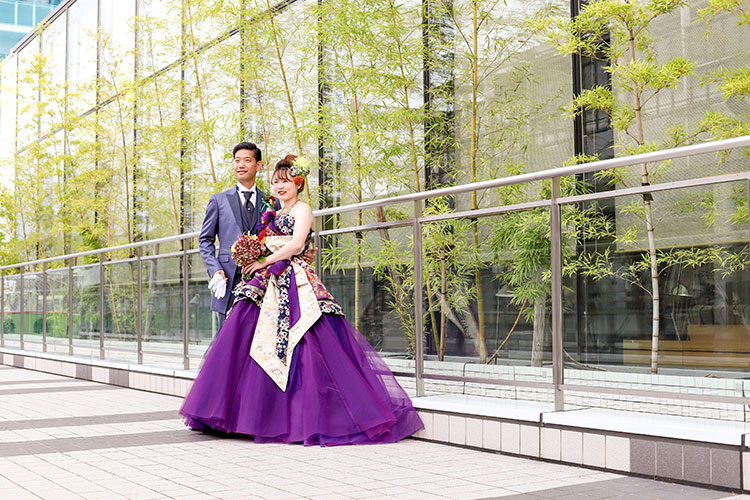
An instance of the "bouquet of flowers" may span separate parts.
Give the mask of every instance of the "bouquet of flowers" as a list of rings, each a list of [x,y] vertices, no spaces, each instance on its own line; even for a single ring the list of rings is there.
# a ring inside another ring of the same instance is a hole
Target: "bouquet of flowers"
[[[251,264],[255,261],[262,261],[265,256],[265,247],[264,242],[265,238],[262,239],[255,235],[248,233],[241,234],[237,241],[231,247],[232,256],[238,266],[243,267]],[[241,279],[246,280],[251,276],[243,274]]]

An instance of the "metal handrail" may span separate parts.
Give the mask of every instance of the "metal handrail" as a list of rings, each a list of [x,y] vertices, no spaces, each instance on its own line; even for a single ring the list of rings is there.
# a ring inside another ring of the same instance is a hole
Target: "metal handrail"
[[[610,169],[741,148],[750,147],[750,135],[739,137],[553,169],[408,194],[314,211],[316,247],[320,247],[321,236],[398,227],[412,227],[414,275],[414,314],[418,319],[423,312],[422,281],[422,225],[433,221],[468,217],[475,218],[546,206],[550,211],[552,335],[552,383],[480,379],[463,376],[437,375],[424,372],[422,321],[415,321],[415,361],[414,374],[418,395],[424,394],[424,379],[470,381],[474,380],[494,384],[553,389],[556,410],[564,409],[564,390],[594,392],[601,388],[565,384],[563,377],[561,207],[568,204],[700,186],[745,181],[750,201],[750,171],[696,178],[580,195],[561,196],[561,178]],[[104,283],[104,267],[116,262],[136,262],[138,277],[138,318],[142,316],[140,305],[143,260],[170,257],[182,257],[183,327],[183,353],[173,355],[183,357],[185,370],[189,368],[188,283],[188,256],[197,252],[183,244],[179,251],[143,257],[143,247],[199,237],[199,231],[172,236],[8,265],[0,266],[0,305],[5,301],[4,280],[9,278],[5,270],[20,268],[19,281],[21,293],[21,310],[23,314],[24,279],[41,274],[46,279],[49,262],[66,260],[69,280],[68,315],[72,315],[72,272],[74,268],[99,267],[99,283]],[[551,180],[551,195],[549,199],[427,216],[422,214],[425,199],[483,190],[543,180]],[[353,226],[323,231],[322,220],[326,216],[402,203],[413,203],[414,216],[400,220]],[[105,263],[100,258],[98,263],[73,266],[74,259],[90,255],[98,255],[137,248],[137,256]],[[742,404],[748,401],[746,397],[710,396],[700,400]],[[136,327],[138,363],[143,363],[142,333],[139,320]],[[638,395],[682,398],[682,395],[651,390],[639,390]],[[103,360],[105,356],[103,328],[103,315],[99,315],[99,353]],[[73,320],[68,320],[69,354],[73,353]],[[4,342],[4,307],[0,307],[0,347]],[[23,350],[24,328],[22,313],[20,325],[20,346]],[[99,287],[100,306],[103,310],[104,286]],[[43,270],[27,272],[27,268],[43,264]],[[46,334],[42,342],[46,350]]]
[[[0,266],[0,270],[12,269],[19,267],[26,267],[63,260],[74,259],[81,257],[102,254],[148,246],[193,238],[199,236],[200,232],[192,232],[160,238],[133,243],[80,252],[30,261],[23,262],[4,266]]]
[[[314,216],[324,216],[394,204],[412,202],[436,197],[447,196],[511,185],[551,179],[646,163],[650,163],[744,147],[750,147],[750,135],[645,153],[591,162],[584,164],[543,170],[536,172],[453,186],[353,204],[314,211]]]
[[[591,162],[583,164],[543,170],[536,172],[505,177],[391,197],[312,211],[314,218],[402,203],[409,203],[435,197],[449,196],[499,187],[582,174],[645,163],[651,163],[701,154],[705,154],[750,146],[750,135],[738,137],[621,157]],[[63,260],[119,251],[199,237],[200,232],[192,232],[144,241],[63,255],[8,265],[0,266],[0,270],[31,266]]]

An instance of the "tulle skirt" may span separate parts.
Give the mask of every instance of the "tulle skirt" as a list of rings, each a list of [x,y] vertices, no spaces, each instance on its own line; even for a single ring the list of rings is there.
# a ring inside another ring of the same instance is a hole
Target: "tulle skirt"
[[[180,411],[191,428],[249,435],[257,442],[300,443],[325,446],[355,444],[392,443],[423,429],[423,425],[410,400],[382,359],[356,329],[342,316],[325,313],[305,335],[294,351],[287,390],[283,392],[250,356],[249,352],[260,310],[252,301],[245,300],[236,304],[210,349]]]

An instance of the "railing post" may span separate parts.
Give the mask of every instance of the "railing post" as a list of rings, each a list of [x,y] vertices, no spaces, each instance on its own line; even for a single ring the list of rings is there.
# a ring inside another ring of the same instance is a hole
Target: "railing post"
[[[67,335],[68,339],[68,354],[72,356],[74,353],[73,341],[74,327],[73,295],[74,291],[73,283],[74,279],[73,267],[75,264],[75,258],[68,259],[68,299],[67,301],[68,305],[67,309],[68,309]]]
[[[142,259],[143,247],[138,247],[136,255],[137,261],[137,285],[136,308],[136,324],[137,346],[137,364],[143,364],[142,329]]]
[[[4,330],[5,320],[5,270],[3,269],[0,273],[0,347],[5,347],[5,334]]]
[[[421,224],[418,219],[422,216],[422,200],[415,200],[414,205],[413,240],[414,276],[414,298],[415,328],[414,332],[415,338],[415,370],[416,392],[417,397],[424,396],[425,390],[423,375],[424,354],[423,339],[423,261],[422,238],[422,229]]]
[[[23,267],[19,267],[19,279],[20,301],[20,326],[19,333],[20,331],[19,339],[20,349],[23,350],[24,348],[24,331],[25,327],[24,320],[25,308],[24,303],[25,299],[24,280],[24,272]]]
[[[551,292],[552,314],[552,362],[554,393],[554,403],[555,411],[564,411],[564,395],[560,386],[563,384],[563,374],[562,311],[562,272],[561,227],[561,208],[557,200],[560,196],[560,178],[556,177],[552,179],[552,187],[550,213],[551,263]]]
[[[99,296],[99,303],[100,315],[99,328],[100,332],[99,339],[99,360],[105,360],[104,335],[104,305],[105,283],[104,263],[103,262],[104,256],[103,252],[98,254],[99,268],[99,279],[100,283]]]
[[[316,217],[314,220],[314,232],[313,239],[314,245],[316,249],[315,256],[315,270],[318,275],[322,277],[322,273],[321,238],[320,233],[323,228],[323,217]]]
[[[47,352],[47,296],[48,290],[47,273],[48,265],[46,261],[42,267],[42,336],[43,352]]]
[[[183,365],[185,370],[190,370],[189,349],[189,303],[188,299],[189,287],[189,278],[188,263],[187,244],[187,240],[182,240],[182,272],[183,288],[182,292],[183,300]],[[227,292],[232,293],[229,289]]]

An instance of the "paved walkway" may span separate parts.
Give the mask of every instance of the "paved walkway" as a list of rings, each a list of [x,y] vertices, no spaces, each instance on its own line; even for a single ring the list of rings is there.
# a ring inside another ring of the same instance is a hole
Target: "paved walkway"
[[[718,491],[673,484],[471,450],[409,439],[393,445],[323,448],[294,445],[254,444],[252,440],[223,438],[187,431],[176,414],[181,401],[177,398],[67,378],[0,365],[0,500],[45,499],[214,499],[473,499],[488,500],[498,498],[514,500],[547,498],[568,499],[699,499],[750,498]]]

